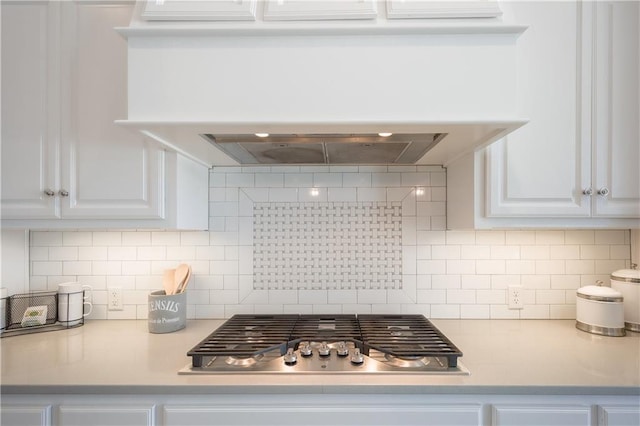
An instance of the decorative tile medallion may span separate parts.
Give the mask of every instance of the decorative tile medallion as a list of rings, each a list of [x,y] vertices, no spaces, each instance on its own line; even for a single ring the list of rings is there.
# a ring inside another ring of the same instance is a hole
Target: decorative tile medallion
[[[298,203],[256,202],[253,209],[254,289],[259,290],[334,289],[402,289],[402,202],[304,202]]]

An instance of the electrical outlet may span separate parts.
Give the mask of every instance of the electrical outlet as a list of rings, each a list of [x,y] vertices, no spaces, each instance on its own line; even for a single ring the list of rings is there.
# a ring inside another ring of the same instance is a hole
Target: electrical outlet
[[[124,310],[123,304],[123,300],[122,289],[121,287],[111,287],[107,289],[108,295],[108,310],[112,311],[119,310]]]
[[[524,305],[523,301],[522,286],[508,286],[508,309],[523,309]]]

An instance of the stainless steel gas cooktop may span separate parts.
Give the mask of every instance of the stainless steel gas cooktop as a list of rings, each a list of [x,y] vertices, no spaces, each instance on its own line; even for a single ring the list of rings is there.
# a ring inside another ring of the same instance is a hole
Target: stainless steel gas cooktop
[[[457,360],[463,353],[423,315],[235,315],[187,353],[192,359],[191,364],[180,370],[178,374],[212,374],[241,373],[302,374],[451,374],[468,375],[469,371]]]

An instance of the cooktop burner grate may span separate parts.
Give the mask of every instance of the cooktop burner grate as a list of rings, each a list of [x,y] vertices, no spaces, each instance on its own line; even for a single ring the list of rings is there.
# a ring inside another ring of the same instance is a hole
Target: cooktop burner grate
[[[462,352],[424,316],[418,315],[361,315],[357,317],[361,328],[362,338],[365,345],[365,354],[368,354],[370,349],[374,349],[389,355],[399,358],[407,359],[423,357],[446,357],[449,367],[456,367],[458,357],[462,356]]]
[[[240,359],[253,357],[276,350],[283,356],[289,348],[297,349],[300,342],[351,342],[366,355],[374,350],[395,358],[409,360],[427,357],[440,357],[447,360],[448,367],[457,367],[457,357],[462,356],[462,352],[424,316],[419,315],[235,315],[186,354],[192,358],[192,367],[202,367],[204,357],[228,356]]]

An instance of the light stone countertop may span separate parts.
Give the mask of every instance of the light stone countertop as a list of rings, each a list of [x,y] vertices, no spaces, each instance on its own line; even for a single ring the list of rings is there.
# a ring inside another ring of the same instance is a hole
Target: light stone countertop
[[[122,320],[94,321],[74,329],[8,337],[0,339],[1,375],[1,392],[5,394],[36,393],[109,393],[152,394],[227,393],[355,393],[546,394],[640,395],[640,333],[628,332],[626,337],[602,337],[576,330],[573,320],[431,320],[462,351],[464,356],[459,360],[472,374],[468,376],[405,375],[335,375],[330,374],[304,375],[178,375],[177,371],[191,362],[186,353],[221,324],[224,320],[189,320],[186,329],[168,334],[148,334],[146,321]]]

